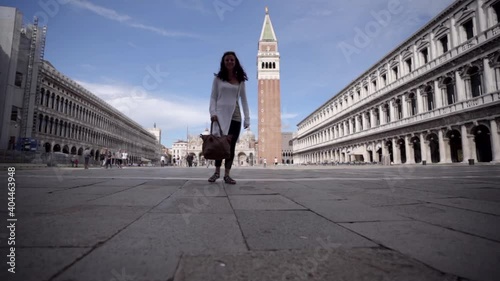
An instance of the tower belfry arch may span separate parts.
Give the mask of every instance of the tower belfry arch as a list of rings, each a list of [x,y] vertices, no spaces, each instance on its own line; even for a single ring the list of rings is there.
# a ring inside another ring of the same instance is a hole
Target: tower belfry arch
[[[282,143],[281,120],[280,83],[280,55],[278,51],[278,42],[270,17],[268,7],[265,7],[265,16],[258,44],[257,65],[258,93],[258,156],[261,160],[265,159],[272,164],[277,157],[278,163],[282,163]]]

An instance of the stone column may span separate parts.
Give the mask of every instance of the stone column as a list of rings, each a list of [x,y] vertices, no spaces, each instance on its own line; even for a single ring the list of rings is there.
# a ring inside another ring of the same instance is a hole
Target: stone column
[[[388,107],[390,119],[391,122],[395,120],[394,115],[395,117],[395,110],[394,106],[395,104],[393,100],[390,100],[389,103],[389,107]]]
[[[446,163],[446,154],[444,150],[445,142],[444,144],[443,135],[443,130],[439,129],[438,130],[439,149],[439,162],[442,163]]]
[[[454,17],[451,17],[450,32],[450,50],[458,46],[459,42],[458,33],[456,27],[456,21]]]
[[[414,147],[409,136],[405,136],[405,141],[406,159],[406,164],[415,164],[414,155]]]
[[[367,148],[368,145],[366,143],[363,145],[364,151],[364,161],[365,163],[369,163],[370,162],[369,155]]]
[[[490,120],[490,126],[491,130],[490,134],[491,136],[492,156],[492,162],[496,163],[500,163],[500,138],[498,133],[498,129],[497,122],[493,119],[494,120]]]
[[[392,144],[393,156],[394,164],[401,164],[400,152],[399,143],[398,145],[398,140],[397,138],[393,138],[392,140]]]
[[[386,114],[384,110],[383,104],[381,105],[379,105],[379,114],[380,124],[382,125],[387,123],[386,116]],[[375,122],[375,117],[374,120]]]
[[[462,144],[463,158],[463,162],[461,163],[468,163],[468,160],[471,159],[470,152],[469,134],[467,133],[467,129],[465,125],[461,125],[461,138]]]
[[[466,95],[464,82],[461,77],[458,71],[455,71],[455,77],[457,96],[457,102],[459,101],[463,101],[467,99]]]
[[[422,101],[422,112],[425,112],[429,111],[427,100],[427,98],[428,98],[426,93],[422,93],[421,95]]]
[[[484,58],[483,61],[483,78],[484,84],[482,88],[483,92],[482,94],[489,93],[495,91],[495,86],[494,71],[495,70],[490,67],[488,58]]]
[[[402,118],[400,119],[403,119],[409,116],[408,105],[407,100],[408,102],[408,98],[407,95],[402,95],[401,98],[401,102],[400,100],[402,107]]]
[[[427,161],[427,159],[431,159],[427,157],[428,145],[429,145],[427,141],[425,141],[424,134],[422,133],[421,132],[420,137],[421,155],[422,161]],[[430,163],[430,160],[429,161]]]
[[[472,91],[471,86],[470,77],[467,77],[463,79],[463,81],[465,92],[465,99],[471,99],[472,97]]]
[[[439,146],[440,158],[440,163],[447,163],[446,160],[446,156],[445,145],[446,147],[445,141],[443,136],[443,132],[440,128],[438,131]]]
[[[473,159],[475,163],[476,161],[477,163],[477,153],[476,149],[475,136],[473,135],[468,135],[467,138],[468,138],[470,151],[469,150],[470,155],[470,159]]]
[[[486,16],[487,10],[485,11],[483,10],[484,0],[479,0],[477,1],[478,7],[477,15],[478,17],[478,28],[476,28],[478,34],[480,34],[483,32],[487,29],[487,23]]]
[[[362,123],[360,130],[360,131],[369,129],[368,126],[367,116],[366,112],[362,112],[360,116],[361,116],[361,125]]]
[[[389,157],[388,152],[388,150],[386,146],[386,140],[382,140],[381,142],[382,152],[382,159],[381,157],[380,162],[382,162],[382,164],[385,164],[384,161],[385,158]]]
[[[434,82],[434,87],[435,103],[435,108],[439,108],[444,106],[442,97],[441,92],[439,87],[439,83],[436,79]]]

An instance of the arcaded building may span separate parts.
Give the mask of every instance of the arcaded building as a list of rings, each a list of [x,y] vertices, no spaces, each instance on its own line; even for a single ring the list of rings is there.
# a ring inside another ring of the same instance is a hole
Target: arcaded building
[[[351,161],[392,163],[396,164],[431,163],[468,163],[471,159],[475,162],[500,162],[500,137],[499,133],[500,109],[500,0],[472,0],[468,1],[456,1],[448,7],[405,41],[304,119],[298,125],[297,136],[294,140],[294,163],[347,162]]]
[[[14,156],[23,153],[25,161],[39,162],[49,160],[59,163],[68,159],[78,159],[83,162],[82,154],[84,149],[89,147],[94,160],[99,160],[101,154],[107,150],[115,153],[122,152],[126,154],[130,163],[138,163],[144,160],[159,160],[161,152],[158,142],[153,134],[123,114],[58,71],[48,62],[44,60],[46,27],[38,26],[38,21],[35,17],[32,24],[24,25],[22,13],[18,9],[10,7],[0,7],[0,64],[0,110],[0,150],[4,150],[3,155]],[[5,156],[6,160],[14,159]]]
[[[81,156],[84,149],[88,146],[95,161],[106,150],[127,152],[130,163],[138,163],[144,160],[158,160],[160,156],[158,150],[158,141],[153,134],[72,80],[56,70],[50,63],[45,61],[40,71],[41,79],[40,91],[36,98],[36,107],[34,115],[36,120],[33,130],[33,138],[37,139],[45,152],[60,152],[73,155]]]

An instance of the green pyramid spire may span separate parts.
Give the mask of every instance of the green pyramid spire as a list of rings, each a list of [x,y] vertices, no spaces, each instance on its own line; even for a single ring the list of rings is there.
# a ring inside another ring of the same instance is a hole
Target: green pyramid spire
[[[277,41],[277,39],[270,19],[268,7],[265,8],[266,13],[265,17],[261,34],[260,41]]]

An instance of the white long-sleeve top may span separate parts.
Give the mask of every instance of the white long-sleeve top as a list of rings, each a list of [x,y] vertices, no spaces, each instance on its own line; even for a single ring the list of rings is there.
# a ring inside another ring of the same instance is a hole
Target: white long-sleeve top
[[[223,134],[227,136],[233,114],[236,108],[236,104],[239,102],[238,98],[241,98],[241,105],[243,109],[244,119],[243,124],[247,128],[250,124],[249,110],[247,100],[245,82],[241,82],[240,85],[234,85],[228,82],[223,81],[217,77],[214,77],[212,88],[209,111],[211,116],[217,115]],[[215,123],[212,134],[219,135],[219,129]]]

